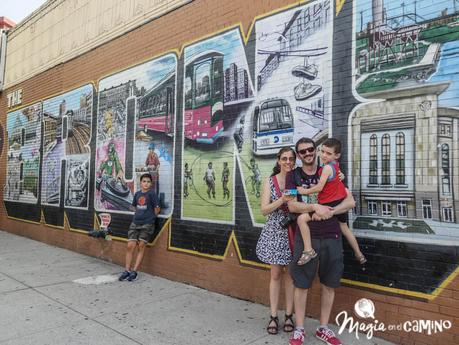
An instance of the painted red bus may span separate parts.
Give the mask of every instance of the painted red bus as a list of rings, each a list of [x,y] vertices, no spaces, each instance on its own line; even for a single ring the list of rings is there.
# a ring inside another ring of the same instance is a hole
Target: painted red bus
[[[223,98],[224,86],[223,63],[223,54],[216,51],[207,51],[194,57],[187,63],[186,67],[184,89],[185,97],[184,128],[184,135],[186,139],[206,144],[213,144],[222,134],[224,130],[223,121]]]
[[[173,135],[174,129],[175,101],[175,70],[167,75],[144,95],[139,102],[139,113],[138,126],[146,132],[147,130],[166,133],[168,135]]]

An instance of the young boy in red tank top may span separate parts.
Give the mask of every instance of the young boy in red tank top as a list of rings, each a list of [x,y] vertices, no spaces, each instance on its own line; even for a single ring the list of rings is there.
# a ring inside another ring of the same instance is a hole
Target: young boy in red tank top
[[[339,165],[337,161],[340,157],[341,151],[341,144],[339,140],[332,138],[328,138],[322,145],[320,151],[321,161],[323,165],[319,170],[320,179],[317,185],[309,188],[297,187],[298,193],[302,195],[310,195],[318,192],[317,198],[319,204],[333,207],[341,203],[347,197],[347,192],[345,187],[339,176]],[[308,213],[304,213],[298,217],[297,222],[300,229],[304,245],[304,251],[296,264],[303,265],[318,255],[312,247],[309,227],[308,222],[312,220],[312,216]],[[367,260],[360,250],[358,243],[354,235],[347,225],[348,218],[346,213],[336,216],[340,224],[342,234],[346,237],[352,248],[358,261],[363,265]]]

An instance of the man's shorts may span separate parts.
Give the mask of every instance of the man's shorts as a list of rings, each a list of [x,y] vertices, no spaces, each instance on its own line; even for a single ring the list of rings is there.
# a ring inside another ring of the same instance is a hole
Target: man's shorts
[[[131,241],[138,241],[136,240],[142,241],[146,243],[150,242],[153,238],[155,226],[152,224],[137,225],[133,222],[132,222],[129,227],[128,234],[128,240]]]
[[[318,255],[313,259],[304,265],[298,265],[297,262],[301,255],[303,250],[303,243],[300,231],[296,231],[294,246],[293,257],[289,267],[290,274],[293,280],[295,288],[310,289],[318,269],[319,273],[320,282],[324,285],[331,288],[336,288],[340,286],[340,280],[343,274],[344,269],[342,239],[340,235],[338,238],[328,238],[322,239],[312,238],[312,246]]]

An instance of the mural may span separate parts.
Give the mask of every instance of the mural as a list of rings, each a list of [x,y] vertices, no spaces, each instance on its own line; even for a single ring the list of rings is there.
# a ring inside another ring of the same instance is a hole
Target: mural
[[[128,213],[135,191],[140,188],[139,181],[141,174],[148,172],[153,176],[153,187],[160,197],[161,205],[161,215],[169,215],[172,210],[173,178],[173,163],[175,116],[176,75],[177,61],[175,55],[169,54],[102,79],[99,84],[97,120],[95,202],[95,209],[99,211],[108,211],[120,213]],[[75,162],[76,167],[82,164]]]
[[[185,48],[184,53],[185,61],[183,135],[184,140],[182,176],[183,193],[182,206],[182,219],[196,219],[224,223],[234,223],[234,211],[233,190],[235,167],[235,143],[239,148],[242,144],[243,136],[238,136],[242,124],[254,98],[252,84],[243,44],[239,30],[235,29]]]
[[[355,58],[355,89],[362,97],[383,100],[362,105],[352,114],[349,124],[351,128],[352,189],[359,204],[357,216],[353,223],[354,229],[372,237],[393,236],[402,241],[445,244],[458,243],[459,237],[459,206],[454,196],[459,194],[459,183],[456,178],[459,165],[458,127],[459,85],[458,81],[459,51],[459,15],[454,2],[433,3],[427,0],[420,0],[410,3],[398,3],[379,0],[357,2],[356,9]]]
[[[42,182],[41,205],[60,206],[60,196],[61,184],[65,184],[64,203],[65,207],[88,208],[88,195],[90,150],[89,146],[91,134],[93,95],[93,85],[88,85],[44,101],[43,106],[43,141]],[[61,182],[61,161],[65,161],[65,183]]]
[[[7,114],[8,148],[8,152],[6,178],[6,184],[4,188],[4,200],[24,203],[37,204],[39,193],[40,144],[41,136],[42,104],[37,103],[27,107],[11,112]]]
[[[355,262],[345,242],[345,282],[430,299],[458,266],[459,222],[459,96],[459,15],[454,2],[423,0],[400,3],[380,0],[340,2],[340,13],[334,13],[335,3],[329,0],[317,0],[283,9],[256,20],[246,40],[239,27],[232,27],[184,47],[179,59],[171,52],[116,73],[99,80],[97,96],[90,84],[7,114],[8,154],[4,202],[9,216],[36,222],[44,217],[47,224],[63,225],[62,203],[71,226],[92,230],[94,211],[111,214],[111,229],[116,237],[126,237],[132,214],[128,210],[142,173],[150,172],[161,203],[161,222],[172,216],[169,248],[214,258],[223,258],[230,239],[235,239],[242,262],[257,265],[255,246],[264,219],[260,210],[262,182],[272,171],[276,154],[281,147],[293,146],[300,137],[307,136],[320,143],[331,134],[341,140],[345,147],[342,160],[348,185],[358,203],[350,223],[368,260],[365,271]],[[387,270],[388,252],[392,267]],[[177,134],[181,145],[174,147]],[[95,138],[90,132],[94,124]],[[93,111],[96,96],[97,111]],[[349,19],[353,11],[353,24]]]
[[[298,7],[257,21],[255,25],[256,47],[255,64],[256,86],[257,91],[254,105],[244,121],[246,125],[243,137],[253,139],[244,141],[239,156],[244,178],[245,189],[254,223],[260,224],[266,221],[260,210],[260,196],[263,179],[271,174],[275,156],[281,147],[294,145],[298,139],[305,136],[310,137],[319,142],[327,137],[331,123],[332,65],[333,10],[331,1],[325,0]]]

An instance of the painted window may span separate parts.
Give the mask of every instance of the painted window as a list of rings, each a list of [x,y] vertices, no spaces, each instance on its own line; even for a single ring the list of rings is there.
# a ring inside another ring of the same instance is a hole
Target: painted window
[[[423,199],[422,202],[423,218],[426,219],[432,219],[432,201],[429,199]]]
[[[368,201],[368,214],[371,215],[377,215],[377,202],[375,201]]]
[[[391,202],[389,202],[383,201],[382,203],[381,201],[382,216],[388,216],[392,215],[391,204]]]
[[[384,134],[382,137],[381,147],[381,151],[382,173],[382,185],[386,185],[390,184],[390,138],[389,134]]]
[[[372,134],[370,138],[370,170],[369,183],[372,184],[377,184],[378,182],[378,167],[377,146],[377,138],[376,134]]]
[[[397,212],[399,217],[407,217],[407,205],[406,201],[398,201],[397,204]]]
[[[448,195],[451,193],[450,178],[450,168],[449,149],[449,145],[444,143],[441,147],[441,174],[442,194],[444,195]]]
[[[405,137],[404,133],[400,132],[396,134],[396,183],[397,185],[401,185],[405,184]]]
[[[444,207],[446,208],[442,208],[443,221],[448,222],[454,222],[454,220],[453,211],[451,207]]]

